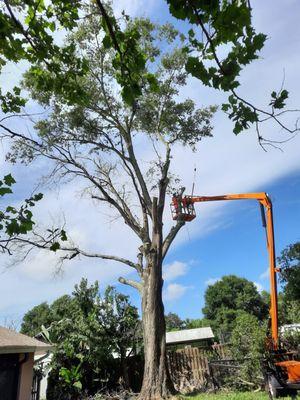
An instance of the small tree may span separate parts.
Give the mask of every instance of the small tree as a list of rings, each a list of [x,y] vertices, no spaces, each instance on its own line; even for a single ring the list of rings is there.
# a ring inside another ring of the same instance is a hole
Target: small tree
[[[111,339],[111,345],[113,350],[119,357],[122,371],[123,385],[126,389],[130,387],[130,381],[128,371],[128,359],[131,355],[135,355],[140,351],[141,347],[142,333],[139,319],[137,309],[131,306],[128,297],[116,291],[113,287],[109,286],[106,290],[103,298],[100,303],[99,317],[99,323],[103,328],[106,336]]]
[[[248,314],[244,312],[240,312],[240,313],[236,320],[236,325],[232,332],[231,341],[231,349],[233,357],[242,365],[238,375],[234,375],[234,384],[241,387],[261,387],[264,381],[262,375],[261,362],[263,358],[265,350],[266,324],[263,324],[253,315]]]
[[[34,307],[25,314],[22,321],[20,332],[27,335],[34,337],[40,333],[42,329],[42,325],[47,326],[51,325],[52,319],[50,313],[50,308],[47,302],[44,302]]]
[[[33,337],[38,336],[43,333],[43,326],[49,328],[52,323],[56,323],[64,319],[69,319],[73,317],[74,313],[76,313],[76,308],[73,297],[69,295],[64,295],[56,299],[50,306],[46,301],[34,307],[26,313],[23,317],[21,327],[21,333],[26,334]],[[56,340],[53,337],[52,340]]]
[[[111,388],[115,385],[120,373],[124,384],[129,387],[129,381],[126,361],[128,356],[136,353],[139,320],[137,309],[130,304],[128,297],[118,292],[112,287],[107,288],[103,297],[99,295],[98,283],[89,286],[86,279],[82,279],[79,285],[76,285],[72,296],[66,295],[62,296],[53,302],[50,306],[46,303],[42,303],[26,313],[23,319],[22,328],[22,333],[33,334],[43,333],[55,345],[51,365],[48,395],[48,399],[58,399],[77,398],[84,391],[92,395],[104,385]]]
[[[254,316],[262,321],[267,317],[269,308],[264,299],[258,292],[253,282],[233,275],[224,276],[224,277],[213,285],[208,286],[205,293],[205,305],[203,309],[203,313],[206,318],[212,321],[212,325],[216,332],[228,339],[232,331],[236,324],[236,319],[239,315],[241,311]]]
[[[171,312],[166,315],[165,316],[166,326],[166,330],[169,331],[173,331],[185,329],[186,325],[185,321],[181,320],[181,318],[175,313],[171,313]]]
[[[192,329],[196,328],[209,327],[211,326],[211,321],[205,318],[201,318],[203,319],[186,319],[185,323],[187,329]]]

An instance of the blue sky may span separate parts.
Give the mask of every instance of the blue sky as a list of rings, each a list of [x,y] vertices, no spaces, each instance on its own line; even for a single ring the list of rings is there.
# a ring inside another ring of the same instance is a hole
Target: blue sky
[[[268,280],[264,274],[267,268],[267,257],[264,232],[261,226],[259,209],[256,203],[249,201],[230,204],[196,205],[197,219],[186,226],[179,235],[166,260],[164,294],[166,311],[177,312],[181,317],[200,318],[203,304],[203,297],[207,284],[226,274],[236,274],[252,280],[261,288],[268,289]],[[251,129],[236,138],[232,132],[232,125],[222,113],[218,113],[214,120],[214,137],[201,143],[196,154],[176,147],[172,171],[179,175],[188,192],[192,185],[194,167],[197,167],[195,195],[214,195],[237,192],[267,191],[273,200],[274,209],[276,245],[278,254],[287,244],[300,240],[300,137],[282,145],[282,151],[270,148],[266,154],[259,146],[254,133]],[[297,107],[300,103],[300,84],[298,76],[300,57],[299,47],[300,27],[298,23],[300,5],[297,0],[284,1],[284,9],[281,1],[255,0],[252,4],[254,11],[254,20],[258,30],[268,34],[269,39],[263,51],[261,59],[251,65],[243,72],[241,94],[261,105],[267,104],[271,91],[280,87],[285,70],[285,86],[290,92],[289,107]],[[60,295],[71,292],[74,285],[85,275],[91,282],[98,278],[100,285],[116,284],[119,274],[131,276],[132,272],[128,268],[100,261],[91,262],[83,259],[67,265],[62,276],[52,277],[56,261],[53,254],[37,253],[24,263],[9,269],[4,268],[0,282],[0,321],[11,320],[19,321],[23,313],[31,307],[43,301],[51,301]],[[96,210],[88,200],[80,198],[79,187],[70,184],[60,188],[44,187],[40,189],[46,197],[37,207],[35,214],[39,222],[45,225],[58,218],[65,219],[71,236],[86,248],[98,248],[133,258],[136,253],[136,242],[121,223],[112,224],[100,210]],[[12,171],[18,182],[12,201],[17,201],[29,195],[35,186],[41,174],[45,173],[48,167],[44,161],[28,167],[7,165],[3,159],[5,149],[1,149],[0,162],[2,174]],[[170,19],[165,2],[156,0],[136,0],[130,1],[120,0],[115,2],[115,9],[118,14],[124,8],[128,14],[149,16],[157,21],[163,22]],[[224,95],[202,87],[198,81],[190,79],[187,86],[180,94],[182,98],[191,97],[199,105],[220,104],[224,99]],[[268,125],[264,133],[270,138],[281,139],[285,136],[276,126]],[[118,284],[118,289],[131,295],[133,303],[139,306],[139,299],[134,290]],[[7,73],[5,84],[14,84],[15,72]],[[170,228],[172,221],[166,207],[165,224]],[[185,29],[186,25],[176,22],[179,27]],[[3,266],[8,261],[3,258]]]

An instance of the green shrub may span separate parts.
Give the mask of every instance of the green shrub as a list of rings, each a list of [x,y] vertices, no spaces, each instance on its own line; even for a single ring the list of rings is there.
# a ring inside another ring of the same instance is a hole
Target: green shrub
[[[263,378],[261,366],[261,361],[264,356],[265,350],[266,328],[255,316],[245,313],[241,313],[236,320],[236,325],[232,333],[231,340],[231,349],[233,358],[237,359],[241,366],[238,374],[234,377],[234,381],[238,387],[248,387],[248,389],[252,387],[259,387],[263,385]]]

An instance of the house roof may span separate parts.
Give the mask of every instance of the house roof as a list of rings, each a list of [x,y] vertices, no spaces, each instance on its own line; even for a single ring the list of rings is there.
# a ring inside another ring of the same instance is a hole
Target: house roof
[[[295,323],[293,324],[287,324],[283,325],[280,327],[280,331],[281,333],[290,332],[300,331],[300,323]]]
[[[203,327],[205,328],[186,329],[186,330],[167,332],[166,335],[166,343],[169,344],[178,344],[189,343],[198,341],[203,340],[215,338],[211,328],[209,327]]]
[[[33,352],[37,354],[43,354],[52,349],[53,346],[23,334],[14,331],[1,326],[0,327],[0,354],[15,353],[31,353]]]

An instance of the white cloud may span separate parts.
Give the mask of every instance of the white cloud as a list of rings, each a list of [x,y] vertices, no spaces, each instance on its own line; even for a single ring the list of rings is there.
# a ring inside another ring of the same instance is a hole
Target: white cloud
[[[177,278],[178,277],[183,276],[187,274],[189,269],[189,264],[178,261],[174,261],[173,263],[169,264],[164,267],[163,275],[163,279],[166,281],[171,281]]]
[[[206,286],[210,286],[214,284],[220,280],[220,278],[210,278],[206,280],[205,283]]]
[[[82,257],[65,263],[62,276],[54,276],[55,270],[60,254],[56,254],[45,251],[34,251],[22,264],[3,270],[0,281],[0,294],[1,304],[0,309],[2,316],[19,315],[35,305],[43,301],[51,301],[63,294],[72,292],[74,285],[80,281],[81,277],[86,277],[91,282],[98,280],[102,289],[106,284],[116,284],[119,276],[125,276],[135,273],[133,269],[119,263]],[[122,255],[135,260],[137,242],[134,236],[124,224],[118,220],[112,223],[96,208],[92,206],[90,201],[77,195],[79,187],[70,182],[59,192],[44,192],[44,199],[37,204],[34,210],[34,221],[42,221],[43,227],[58,226],[63,210],[67,234],[82,248],[90,251],[108,254]],[[4,265],[4,257],[1,264]]]
[[[187,290],[191,288],[190,286],[186,286],[176,283],[171,283],[169,284],[168,284],[163,294],[164,300],[167,301],[174,301],[179,299],[185,294]]]
[[[254,284],[256,287],[258,291],[258,292],[262,292],[264,289],[263,285],[258,282],[254,282]]]
[[[269,268],[265,270],[259,277],[260,280],[265,280],[269,278],[269,272],[270,274],[269,269]]]
[[[113,8],[116,16],[119,17],[122,15],[122,11],[124,10],[126,14],[130,15],[132,17],[148,15],[152,12],[155,7],[157,0],[147,0],[147,3],[143,0],[114,0],[113,3]]]

